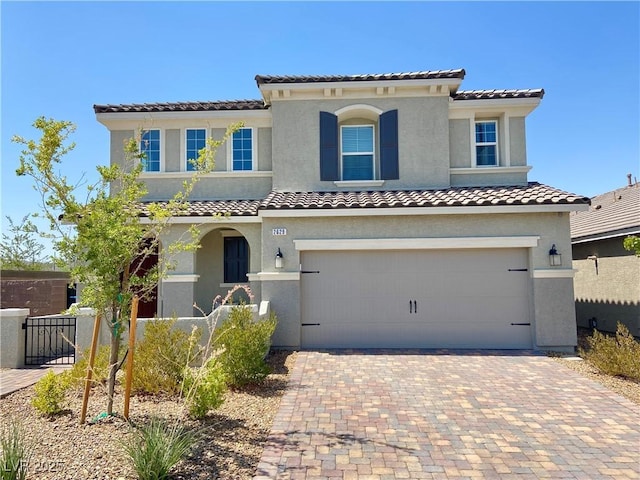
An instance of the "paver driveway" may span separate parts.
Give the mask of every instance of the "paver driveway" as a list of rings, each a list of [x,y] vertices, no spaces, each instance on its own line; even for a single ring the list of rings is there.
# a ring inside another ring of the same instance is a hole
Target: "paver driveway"
[[[640,479],[640,411],[637,405],[546,357],[525,352],[509,354],[498,352],[336,351],[332,352],[300,352],[256,474],[256,479],[450,479],[475,478],[518,479],[559,478],[582,479]]]

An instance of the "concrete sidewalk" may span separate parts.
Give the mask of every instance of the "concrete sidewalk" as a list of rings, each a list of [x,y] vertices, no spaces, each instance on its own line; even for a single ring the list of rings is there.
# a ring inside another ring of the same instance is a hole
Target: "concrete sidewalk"
[[[408,479],[455,480],[470,479],[604,479],[627,480],[640,479],[640,410],[636,404],[544,356],[530,352],[330,351],[326,352],[300,352],[256,473],[255,480],[383,480]]]

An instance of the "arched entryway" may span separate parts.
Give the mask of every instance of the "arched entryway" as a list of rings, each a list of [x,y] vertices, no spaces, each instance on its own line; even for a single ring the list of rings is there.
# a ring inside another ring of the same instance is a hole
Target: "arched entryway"
[[[194,301],[198,310],[207,314],[212,311],[216,297],[224,297],[230,289],[239,284],[248,285],[247,275],[250,271],[250,246],[245,236],[235,228],[223,227],[209,231],[202,238],[196,256],[196,272],[198,279],[195,290],[195,296]],[[244,292],[237,292],[234,296],[234,303],[243,300],[248,302],[248,298]]]

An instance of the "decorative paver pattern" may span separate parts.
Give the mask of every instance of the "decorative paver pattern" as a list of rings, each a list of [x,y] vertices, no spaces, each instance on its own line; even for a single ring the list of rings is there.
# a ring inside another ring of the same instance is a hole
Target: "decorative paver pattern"
[[[255,480],[278,479],[349,479],[370,480],[405,479],[636,479],[640,478],[640,412],[637,405],[600,385],[565,368],[547,357],[527,352],[508,354],[503,352],[365,351],[300,352],[290,379],[290,387],[284,396],[256,474]]]

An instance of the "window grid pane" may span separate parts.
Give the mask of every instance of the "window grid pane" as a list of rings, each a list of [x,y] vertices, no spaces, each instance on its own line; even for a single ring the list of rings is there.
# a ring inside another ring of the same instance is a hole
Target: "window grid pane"
[[[142,160],[144,171],[151,172],[160,172],[160,130],[148,130],[142,132],[140,147],[140,152],[146,156]]]
[[[232,142],[232,164],[233,170],[253,170],[253,153],[252,128],[242,128],[233,133]]]
[[[187,171],[194,171],[196,168],[192,161],[197,159],[199,155],[199,151],[205,147],[206,141],[206,129],[186,129],[186,167]]]
[[[497,122],[493,121],[484,121],[482,122],[476,122],[475,127],[476,155],[476,165],[481,166],[498,166],[497,149]]]

